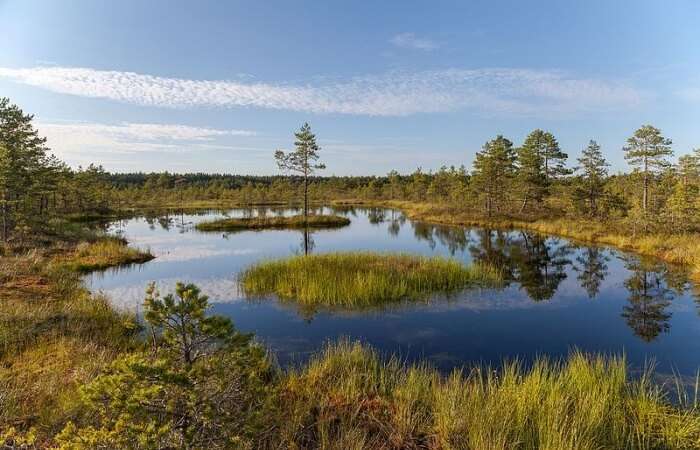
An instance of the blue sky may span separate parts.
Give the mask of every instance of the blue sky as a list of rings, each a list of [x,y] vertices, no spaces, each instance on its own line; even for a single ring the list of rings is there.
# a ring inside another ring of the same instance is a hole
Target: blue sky
[[[407,2],[285,1],[245,2],[0,0],[0,96],[7,96],[35,118],[56,154],[74,166],[95,162],[115,171],[159,170],[270,174],[277,172],[272,156],[275,149],[291,147],[293,131],[307,120],[317,134],[328,174],[382,174],[391,170],[436,169],[443,165],[470,165],[484,141],[502,133],[517,144],[535,127],[552,131],[573,160],[590,139],[598,140],[616,170],[626,169],[621,150],[626,138],[641,124],[652,123],[673,139],[676,156],[700,146],[700,1],[443,1]]]

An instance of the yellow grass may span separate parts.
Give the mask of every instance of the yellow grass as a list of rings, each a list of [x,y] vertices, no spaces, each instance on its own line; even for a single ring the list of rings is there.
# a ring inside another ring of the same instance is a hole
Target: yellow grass
[[[79,272],[86,272],[100,270],[116,266],[147,262],[154,258],[150,251],[129,247],[124,240],[116,238],[104,238],[92,243],[83,243],[77,246],[75,251],[62,262],[72,270]]]

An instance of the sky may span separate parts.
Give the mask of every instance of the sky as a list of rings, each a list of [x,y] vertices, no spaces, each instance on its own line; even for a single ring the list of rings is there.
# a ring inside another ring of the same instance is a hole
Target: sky
[[[308,121],[317,136],[326,175],[384,174],[391,171],[435,170],[444,165],[470,165],[483,143],[501,133],[518,145],[533,128],[551,130],[570,157],[571,166],[590,139],[598,141],[615,171],[628,170],[621,151],[626,139],[642,124],[652,124],[673,140],[676,157],[700,146],[700,0],[540,1],[214,1],[0,0],[0,94],[35,116],[36,125],[56,155],[75,167],[95,162],[114,172],[152,171],[269,174],[279,173],[272,156],[276,149],[291,149],[294,131]]]

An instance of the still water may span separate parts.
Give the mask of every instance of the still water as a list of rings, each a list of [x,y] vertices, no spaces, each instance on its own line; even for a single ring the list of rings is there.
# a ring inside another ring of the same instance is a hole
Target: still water
[[[262,209],[199,212],[134,218],[109,224],[109,231],[124,235],[132,245],[150,249],[158,257],[149,263],[92,274],[85,279],[91,291],[105,293],[116,306],[139,310],[147,283],[155,281],[163,292],[170,291],[177,281],[196,283],[210,298],[214,313],[229,315],[239,330],[255,333],[259,340],[274,351],[280,364],[302,362],[327,341],[343,337],[363,340],[386,354],[393,353],[408,361],[426,359],[442,370],[474,363],[498,364],[505,359],[518,358],[526,363],[539,355],[564,357],[573,349],[610,354],[625,354],[632,368],[640,368],[652,362],[661,374],[677,373],[690,378],[700,366],[700,298],[680,268],[604,247],[593,247],[526,231],[504,231],[432,225],[407,219],[401,212],[387,209],[335,208],[323,212],[346,215],[353,223],[345,228],[308,234],[298,231],[274,231],[226,233],[202,233],[193,228],[197,222],[227,215],[291,214],[295,211]],[[276,299],[248,299],[238,291],[236,276],[244,268],[258,260],[308,252],[318,253],[350,250],[366,250],[450,256],[466,262],[487,261],[505,269],[509,279],[505,288],[469,290],[449,297],[369,311],[298,311],[293,305],[277,303]]]

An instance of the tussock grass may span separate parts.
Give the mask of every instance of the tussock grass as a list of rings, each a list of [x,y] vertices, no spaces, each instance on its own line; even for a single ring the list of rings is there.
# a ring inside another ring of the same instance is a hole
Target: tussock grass
[[[478,264],[466,266],[455,260],[438,257],[433,258],[404,254],[385,254],[366,252],[349,252],[290,257],[286,259],[257,263],[241,273],[239,279],[245,293],[256,296],[274,294],[282,299],[293,300],[302,305],[313,306],[317,305],[350,308],[361,308],[386,303],[427,298],[432,294],[453,292],[473,285],[497,285],[502,280],[498,269]]]
[[[539,360],[527,369],[517,362],[508,364],[498,371],[482,367],[466,372],[457,370],[445,378],[427,365],[407,365],[394,358],[384,361],[370,348],[356,342],[342,341],[327,347],[304,367],[291,371],[281,381],[279,399],[283,420],[278,421],[280,446],[287,448],[379,448],[500,449],[526,449],[577,450],[609,448],[642,449],[662,448],[687,449],[700,447],[700,411],[673,406],[660,389],[649,382],[650,375],[634,380],[628,379],[624,358],[589,356],[574,352],[564,361]]]
[[[66,259],[63,263],[70,269],[81,273],[93,271],[102,270],[107,268],[116,266],[147,262],[154,258],[150,251],[129,247],[124,240],[116,238],[104,238],[92,243],[83,243],[78,246],[71,256]]]
[[[334,215],[310,215],[305,219],[303,215],[285,216],[284,217],[278,216],[268,217],[270,216],[246,218],[229,218],[203,222],[196,225],[196,228],[201,231],[233,231],[252,230],[275,229],[290,229],[319,228],[336,228],[349,225],[351,221],[346,217]]]

